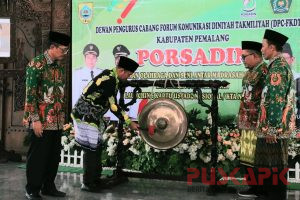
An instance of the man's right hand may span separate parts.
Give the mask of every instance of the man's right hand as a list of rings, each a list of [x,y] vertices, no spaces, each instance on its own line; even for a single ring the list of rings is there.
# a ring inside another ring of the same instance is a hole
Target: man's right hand
[[[34,134],[38,137],[42,137],[43,132],[42,123],[40,121],[36,121],[32,123],[33,127]]]
[[[137,130],[138,132],[139,128],[139,124],[135,122],[132,121],[130,125],[130,128],[133,130]]]

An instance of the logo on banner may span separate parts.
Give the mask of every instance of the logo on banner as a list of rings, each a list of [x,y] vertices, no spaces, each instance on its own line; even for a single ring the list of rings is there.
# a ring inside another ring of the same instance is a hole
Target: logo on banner
[[[256,0],[243,0],[243,6],[241,16],[244,17],[255,17],[256,15],[256,11],[255,13],[256,7]]]
[[[282,13],[288,13],[292,2],[292,0],[271,0],[271,3],[273,11],[275,14]]]
[[[80,21],[85,24],[87,24],[91,22],[93,15],[93,3],[79,3],[78,8]]]

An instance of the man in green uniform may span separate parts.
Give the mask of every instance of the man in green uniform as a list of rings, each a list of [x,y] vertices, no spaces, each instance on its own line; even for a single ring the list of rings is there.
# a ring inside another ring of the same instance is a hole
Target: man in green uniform
[[[56,189],[54,182],[57,172],[60,159],[61,139],[61,135],[65,118],[65,114],[64,89],[65,91],[64,67],[59,65],[56,61],[64,59],[68,51],[68,46],[70,42],[70,37],[64,34],[56,32],[49,32],[50,47],[44,53],[34,58],[28,65],[26,69],[26,96],[23,122],[29,129],[29,133],[31,136],[31,144],[27,156],[26,177],[27,175],[26,196],[29,199],[41,199],[40,189],[43,195],[47,195],[59,197],[65,196],[66,194]]]
[[[128,79],[138,67],[138,63],[127,57],[121,56],[119,61],[117,67],[111,70],[105,70],[94,78],[85,88],[83,92],[72,111],[72,117],[74,122],[75,132],[76,132],[75,137],[76,142],[84,149],[83,162],[83,168],[84,172],[83,177],[83,183],[81,189],[87,191],[94,192],[98,192],[101,185],[100,179],[101,167],[99,164],[101,161],[101,148],[102,134],[106,128],[106,124],[102,116],[109,110],[133,130],[138,130],[138,124],[130,120],[130,119],[124,110],[117,104],[116,95],[117,95],[120,82]]]
[[[263,186],[267,192],[267,199],[278,199],[282,200],[286,199],[286,183],[280,179],[277,184],[273,179],[273,175],[277,176],[288,166],[288,139],[291,133],[295,128],[295,88],[291,69],[287,62],[283,57],[281,53],[283,46],[289,38],[282,34],[272,30],[267,29],[265,32],[261,50],[265,59],[269,60],[268,67],[269,71],[266,78],[265,86],[262,93],[262,98],[260,108],[256,150],[255,157],[255,166],[259,168],[268,168],[271,172],[271,177],[264,181],[264,185]]]
[[[242,98],[240,104],[238,125],[241,132],[241,139],[240,160],[241,164],[246,167],[254,167],[254,161],[256,142],[256,134],[258,115],[262,91],[264,86],[264,81],[268,70],[267,65],[263,60],[261,50],[262,44],[257,42],[251,41],[242,41],[242,60],[245,66],[248,70],[243,78],[242,83]],[[243,197],[257,197],[257,186],[250,185],[250,189],[245,191],[240,191],[238,194]]]

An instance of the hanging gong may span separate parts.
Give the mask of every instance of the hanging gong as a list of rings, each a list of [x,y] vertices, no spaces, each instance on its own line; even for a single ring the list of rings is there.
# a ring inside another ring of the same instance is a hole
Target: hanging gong
[[[180,143],[184,138],[186,134],[187,130],[187,119],[186,114],[183,108],[180,104],[173,100],[165,98],[159,98],[149,102],[142,110],[139,116],[140,134],[144,141],[149,145],[155,148],[160,149],[169,149],[174,147]]]

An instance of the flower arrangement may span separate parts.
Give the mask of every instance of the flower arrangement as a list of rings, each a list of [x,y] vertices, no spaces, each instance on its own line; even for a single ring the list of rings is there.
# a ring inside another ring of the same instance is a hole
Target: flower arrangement
[[[210,167],[211,161],[211,150],[212,146],[211,137],[210,126],[203,126],[202,130],[196,129],[189,129],[186,137],[179,145],[172,149],[166,150],[158,150],[151,147],[143,141],[141,137],[135,132],[124,129],[125,133],[122,142],[125,151],[122,152],[124,160],[124,167],[133,170],[138,170],[143,172],[156,173],[164,175],[171,175],[182,176],[186,174],[187,168],[195,168]],[[224,171],[228,173],[234,168],[239,166],[240,134],[239,130],[235,127],[230,129],[228,126],[218,127],[218,139],[217,148],[218,152],[217,167],[223,168]],[[116,155],[117,137],[117,128],[112,131],[104,134],[104,143],[102,157],[113,157]],[[290,155],[292,159],[300,155],[300,135],[298,132],[290,141],[289,155]],[[115,162],[103,162],[103,166],[109,166]]]
[[[124,164],[126,168],[146,172],[157,173],[167,175],[183,175],[189,167],[195,167],[199,168],[210,165],[211,157],[211,152],[210,154],[212,143],[210,137],[210,126],[204,126],[202,130],[196,129],[189,129],[186,137],[179,145],[172,149],[166,150],[158,150],[151,147],[143,141],[139,134],[128,129],[124,129],[124,136],[122,140],[123,148],[127,151],[122,151],[124,160]],[[239,141],[239,133],[237,129],[233,130],[229,130],[226,126],[225,128],[219,128],[218,135],[218,165],[224,169],[225,165],[233,167],[238,164],[238,159],[237,159],[240,146]],[[110,127],[110,131],[106,131],[103,136],[103,148],[102,159],[116,155],[116,150],[118,141],[117,134],[117,129]],[[103,162],[103,165],[112,164],[112,162]],[[103,160],[107,161],[108,159]]]
[[[75,139],[75,131],[72,123],[68,123],[63,126],[63,130],[61,140],[61,144],[64,151],[73,150],[75,150],[76,146]]]
[[[211,122],[208,115],[208,120],[202,120],[202,125],[190,123],[187,135],[183,141],[177,147],[167,150],[158,150],[149,146],[147,143],[145,143],[137,132],[124,128],[124,134],[122,140],[122,146],[121,157],[123,160],[123,166],[128,169],[141,171],[145,173],[151,173],[164,175],[183,176],[187,173],[187,168],[196,168],[211,167],[211,150],[212,146],[211,135]],[[230,173],[232,169],[239,166],[240,134],[236,124],[224,125],[227,121],[217,130],[217,152],[218,150],[217,167],[223,168],[226,173]],[[117,128],[110,124],[103,135],[102,150],[102,156],[101,158],[103,166],[111,167],[115,166],[118,140]],[[74,136],[75,132],[72,124],[65,124],[62,140],[62,144],[65,151],[76,148]],[[293,134],[290,140],[289,151],[290,158],[299,161],[300,149],[300,131]],[[193,111],[194,115],[198,112]]]
[[[289,164],[290,166],[294,166],[296,162],[299,162],[300,164],[300,130],[296,130],[296,131],[292,133],[291,138],[289,140],[289,152],[288,150],[289,158]]]

